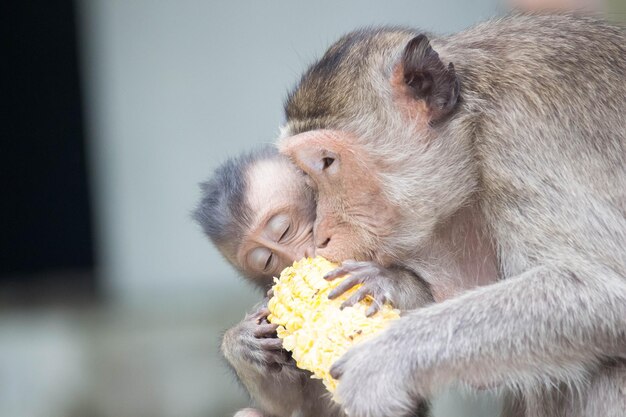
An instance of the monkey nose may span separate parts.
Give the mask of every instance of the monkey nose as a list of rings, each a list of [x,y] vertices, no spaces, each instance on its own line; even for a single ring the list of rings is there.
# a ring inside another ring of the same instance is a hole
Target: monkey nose
[[[319,252],[324,251],[328,246],[331,240],[333,228],[327,219],[317,219],[314,229],[314,236],[313,240],[315,244],[315,251],[316,255],[320,255],[324,256],[324,254]]]
[[[297,250],[293,255],[294,261],[297,261],[304,258],[311,258],[315,256],[315,249],[312,245],[299,250]]]

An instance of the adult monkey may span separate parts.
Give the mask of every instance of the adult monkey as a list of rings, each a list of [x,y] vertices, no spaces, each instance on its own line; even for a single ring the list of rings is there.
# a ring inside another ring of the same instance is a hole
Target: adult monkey
[[[334,365],[332,372],[340,381],[338,393],[350,417],[404,417],[418,399],[428,397],[442,385],[459,382],[481,387],[503,387],[512,391],[509,415],[542,416],[623,416],[626,409],[626,112],[626,37],[623,29],[590,17],[517,15],[488,22],[452,36],[431,39],[411,30],[379,29],[354,32],[337,41],[306,73],[286,103],[287,122],[280,148],[316,182],[319,192],[316,225],[317,253],[336,260],[372,258],[383,264],[402,263],[426,279],[440,303],[409,313],[376,338],[354,347]],[[491,284],[474,289],[476,282]]]
[[[218,167],[211,178],[202,185],[202,198],[194,213],[194,217],[227,260],[245,277],[264,291],[270,288],[273,276],[278,276],[282,269],[305,256],[312,256],[314,252],[312,231],[315,217],[315,197],[300,171],[273,147],[265,147],[228,160]],[[241,409],[234,417],[344,417],[344,413],[329,397],[320,380],[312,380],[309,373],[295,368],[295,363],[282,348],[282,342],[277,338],[275,325],[269,324],[266,319],[269,312],[263,302],[239,323],[225,333],[222,342],[222,352],[258,408]],[[354,296],[368,295],[376,301],[372,308],[388,301],[401,310],[415,309],[433,301],[430,291],[423,281],[404,269],[354,264],[367,267],[360,269],[361,276],[374,273],[379,277],[384,270],[387,279],[368,280]],[[426,411],[426,403],[422,403],[418,408],[421,417]],[[347,305],[357,302],[352,296]]]

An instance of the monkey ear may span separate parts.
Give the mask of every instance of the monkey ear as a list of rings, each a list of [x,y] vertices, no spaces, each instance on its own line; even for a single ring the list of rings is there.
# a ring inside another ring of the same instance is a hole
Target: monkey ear
[[[447,67],[441,60],[437,52],[432,49],[428,39],[425,35],[421,34],[411,40],[405,47],[402,58],[403,80],[414,99],[423,100],[429,112],[429,123],[434,124],[443,119],[451,113],[459,100],[460,85],[453,64],[449,63]]]

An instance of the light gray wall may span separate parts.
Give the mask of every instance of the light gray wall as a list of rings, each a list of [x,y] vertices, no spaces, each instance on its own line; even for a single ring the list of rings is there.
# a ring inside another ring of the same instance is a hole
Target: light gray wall
[[[390,24],[410,25],[437,32],[455,31],[500,12],[496,0],[382,1],[219,1],[86,0],[79,2],[83,40],[83,57],[90,150],[97,213],[98,255],[106,289],[115,300],[126,303],[158,301],[166,303],[195,298],[200,302],[218,302],[225,298],[220,294],[249,291],[206,240],[188,215],[199,197],[197,184],[208,176],[221,160],[257,144],[273,142],[282,119],[282,101],[303,70],[341,34],[363,25]]]

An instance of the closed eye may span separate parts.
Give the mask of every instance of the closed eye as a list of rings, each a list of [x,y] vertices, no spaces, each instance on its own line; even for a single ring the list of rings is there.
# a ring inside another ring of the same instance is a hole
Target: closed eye
[[[283,240],[287,235],[290,229],[290,224],[285,230],[279,239],[278,243],[279,242],[282,242]]]
[[[268,270],[271,263],[273,257],[273,253],[270,253],[270,255],[268,257],[264,267],[264,271],[266,271]]]

